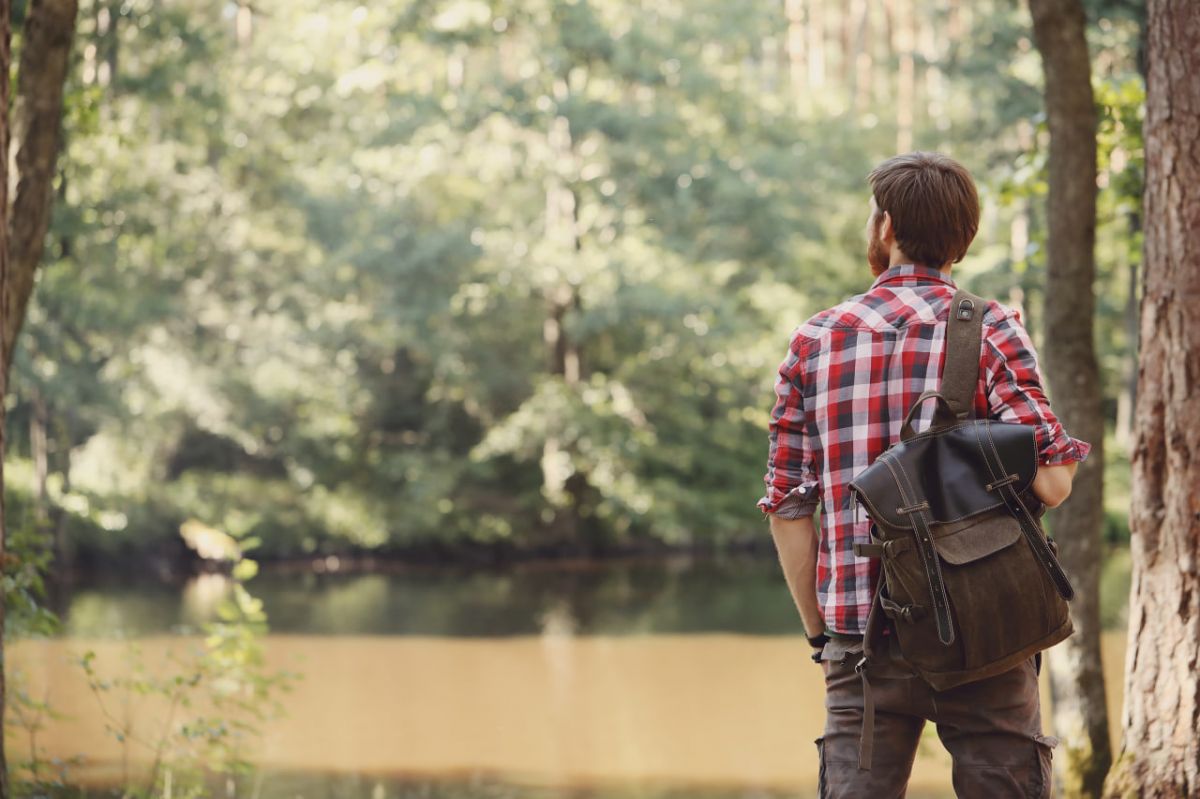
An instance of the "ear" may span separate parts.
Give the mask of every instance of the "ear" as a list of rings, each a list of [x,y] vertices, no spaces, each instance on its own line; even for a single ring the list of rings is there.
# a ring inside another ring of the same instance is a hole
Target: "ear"
[[[890,213],[885,211],[882,219],[880,223],[880,230],[879,232],[880,238],[884,243],[889,244],[894,241],[894,232]]]

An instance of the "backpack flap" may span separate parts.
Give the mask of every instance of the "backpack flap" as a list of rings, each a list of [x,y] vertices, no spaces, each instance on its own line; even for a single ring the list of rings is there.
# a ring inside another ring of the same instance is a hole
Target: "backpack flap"
[[[1021,538],[1021,528],[1008,513],[977,515],[969,524],[949,525],[942,530],[934,532],[934,547],[945,562],[954,565],[962,565],[982,559],[1016,543]]]
[[[951,428],[919,434],[890,448],[870,466],[855,476],[849,487],[854,496],[865,505],[873,520],[882,526],[882,538],[894,536],[897,531],[913,529],[915,515],[909,511],[905,496],[928,502],[927,519],[932,525],[958,521],[1002,507],[1006,503],[997,489],[1002,482],[1009,482],[1018,494],[1030,489],[1037,470],[1036,429],[1031,426],[984,419],[965,422]]]

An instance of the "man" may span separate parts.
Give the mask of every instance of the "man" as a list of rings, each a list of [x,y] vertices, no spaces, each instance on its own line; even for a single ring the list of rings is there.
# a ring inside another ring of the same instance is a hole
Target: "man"
[[[758,504],[768,517],[785,578],[825,674],[827,719],[824,734],[816,740],[820,762],[820,797],[903,798],[923,725],[930,720],[953,759],[953,785],[959,797],[1050,797],[1051,750],[1056,740],[1042,735],[1037,681],[1040,657],[997,676],[938,693],[894,658],[872,673],[875,719],[873,767],[859,770],[859,740],[863,711],[862,683],[855,671],[880,562],[852,554],[853,542],[869,542],[869,519],[854,510],[847,484],[898,438],[905,413],[922,391],[940,388],[948,307],[956,288],[950,268],[962,260],[979,227],[979,202],[973,179],[961,165],[942,154],[916,152],[893,157],[872,170],[867,259],[875,279],[868,291],[811,317],[794,331],[776,381],[776,401],[771,415],[766,492]],[[1068,435],[1049,407],[1033,346],[1016,310],[989,300],[984,315],[975,416],[1036,426],[1039,468],[1031,490],[1045,506],[1056,507],[1068,496],[1077,464],[1087,456],[1091,445]],[[928,425],[932,403],[927,403],[919,416]],[[818,505],[821,509],[819,532],[812,521]]]

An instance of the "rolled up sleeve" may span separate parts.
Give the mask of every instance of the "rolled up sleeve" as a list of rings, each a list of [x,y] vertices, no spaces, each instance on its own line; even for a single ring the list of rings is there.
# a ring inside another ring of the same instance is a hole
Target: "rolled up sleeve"
[[[804,404],[800,378],[803,367],[803,340],[794,336],[787,355],[779,368],[775,383],[775,402],[770,416],[767,471],[764,477],[766,492],[757,504],[764,514],[774,514],[781,518],[795,519],[813,515],[819,504],[819,491],[812,425]]]
[[[990,349],[991,363],[988,373],[988,401],[992,418],[1002,421],[1035,426],[1039,464],[1056,465],[1084,461],[1091,450],[1091,443],[1070,436],[1051,409],[1045,390],[1036,352],[1016,310],[1005,308],[999,320],[985,338],[985,344]]]

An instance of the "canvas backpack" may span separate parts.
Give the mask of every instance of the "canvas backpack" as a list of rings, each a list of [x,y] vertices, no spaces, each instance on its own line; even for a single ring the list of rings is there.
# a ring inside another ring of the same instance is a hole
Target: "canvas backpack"
[[[1034,426],[972,417],[979,374],[984,300],[961,289],[953,297],[946,329],[946,353],[940,390],[923,392],[909,409],[897,441],[849,483],[851,494],[870,518],[870,542],[854,543],[855,554],[880,559],[882,565],[864,635],[863,656],[856,666],[864,685],[864,724],[860,766],[870,768],[873,709],[867,670],[883,642],[883,617],[889,618],[901,659],[937,691],[999,674],[1068,637],[1074,631],[1067,604],[1074,592],[1039,521],[1044,508],[1030,490],[1039,463]],[[937,405],[929,428],[915,434],[911,421],[922,404],[932,399]]]

